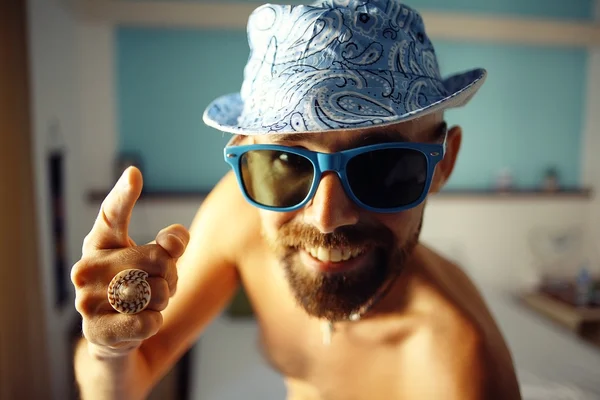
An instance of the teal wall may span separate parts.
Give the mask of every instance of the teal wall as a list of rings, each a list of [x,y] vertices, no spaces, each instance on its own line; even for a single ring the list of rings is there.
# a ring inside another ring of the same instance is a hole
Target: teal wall
[[[404,3],[420,10],[461,11],[480,13],[527,16],[533,16],[555,18],[568,18],[586,20],[592,20],[594,0],[405,0]],[[296,0],[285,1],[241,0],[219,0],[219,3],[246,3],[259,5],[268,2],[274,4],[310,4],[310,1]],[[146,2],[150,1],[178,3],[214,3],[215,0],[126,0],[132,2],[141,1]]]
[[[150,189],[209,190],[228,169],[222,158],[222,148],[229,137],[203,125],[202,112],[211,100],[221,94],[238,90],[242,80],[242,69],[249,53],[244,31],[222,31],[146,28],[121,26],[116,33],[116,61],[119,150],[139,152],[144,162],[146,187]],[[496,173],[504,167],[510,167],[517,178],[517,185],[528,187],[537,184],[544,169],[551,165],[557,166],[566,185],[580,184],[580,154],[585,93],[587,52],[582,49],[509,45],[462,43],[436,40],[435,44],[443,73],[448,74],[481,65],[489,70],[488,81],[467,108],[450,111],[447,116],[449,124],[460,124],[464,130],[463,147],[454,173],[449,183],[448,188],[485,188],[491,184]],[[421,9],[430,9],[569,18],[585,20],[591,17],[592,1],[588,0],[470,1],[415,0],[407,3]]]
[[[238,91],[242,81],[241,70],[248,57],[247,45],[241,32],[213,32],[190,30],[173,30],[122,28],[117,33],[118,48],[117,63],[118,92],[119,148],[124,151],[135,151],[143,157],[145,187],[150,189],[209,190],[228,169],[222,157],[222,150],[229,137],[205,125],[202,120],[203,111],[212,99],[224,93]]]

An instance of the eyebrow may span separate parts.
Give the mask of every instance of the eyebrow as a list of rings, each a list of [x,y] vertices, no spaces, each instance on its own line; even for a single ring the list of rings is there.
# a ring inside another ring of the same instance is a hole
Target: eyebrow
[[[314,139],[315,133],[291,133],[289,134],[273,134],[268,136],[270,142],[277,144],[285,144],[298,142],[305,141],[310,141]]]
[[[409,137],[401,132],[395,131],[380,131],[369,133],[363,136],[359,136],[349,142],[347,147],[356,147],[374,144],[385,143],[389,143],[410,142]],[[314,140],[316,133],[310,133],[298,132],[300,133],[282,134],[277,134],[269,135],[269,141],[275,144],[281,144],[283,145]],[[445,121],[425,140],[428,141],[438,142],[443,140],[446,133],[447,125]]]

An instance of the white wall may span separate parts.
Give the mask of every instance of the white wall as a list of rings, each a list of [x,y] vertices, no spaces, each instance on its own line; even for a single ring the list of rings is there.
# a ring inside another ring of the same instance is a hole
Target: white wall
[[[458,261],[477,282],[502,289],[515,290],[523,289],[536,284],[544,272],[551,272],[540,265],[541,261],[531,249],[532,240],[545,234],[558,231],[579,229],[585,232],[588,222],[588,199],[568,199],[515,199],[504,201],[500,199],[469,200],[440,199],[432,201],[428,206],[423,232],[423,240]],[[579,266],[577,262],[561,272],[571,276]]]
[[[40,201],[42,250],[47,260],[50,253],[48,240],[44,168],[40,163],[45,150],[49,121],[58,120],[69,151],[69,254],[74,263],[78,258],[83,237],[91,227],[99,205],[84,201],[89,189],[106,189],[113,183],[112,164],[117,138],[114,96],[112,28],[108,23],[74,18],[57,3],[61,0],[29,0],[31,19],[31,38],[33,62],[34,123],[37,180]],[[545,199],[539,202],[529,199],[462,199],[433,198],[428,206],[423,234],[424,240],[465,262],[468,272],[481,281],[490,281],[499,286],[513,288],[533,283],[539,274],[527,244],[532,228],[587,226],[600,217],[600,200],[596,197],[592,202],[582,199]],[[267,368],[255,347],[257,329],[254,323],[233,322],[219,317],[200,340],[195,365],[194,398],[216,400],[247,398],[249,392],[261,399],[281,399],[285,390],[279,377]],[[156,201],[142,201],[136,209],[132,220],[131,233],[135,240],[149,241],[160,228],[173,223],[188,225],[200,201],[191,199],[170,202]],[[597,50],[590,59],[590,88],[586,118],[583,169],[586,183],[600,189],[600,163],[594,151],[600,151],[600,119],[600,55]],[[54,398],[64,399],[65,378],[64,359],[67,350],[61,344],[49,346],[56,364],[54,370]],[[63,337],[65,326],[51,322],[56,316],[48,305],[51,341]],[[600,239],[600,224],[592,223],[591,230]],[[48,288],[52,278],[47,272],[43,278]]]

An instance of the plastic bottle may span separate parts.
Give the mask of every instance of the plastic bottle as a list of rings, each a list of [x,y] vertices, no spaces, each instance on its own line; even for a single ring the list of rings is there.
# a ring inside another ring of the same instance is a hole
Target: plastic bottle
[[[589,305],[590,301],[591,294],[592,288],[592,281],[591,276],[587,268],[585,266],[580,269],[576,281],[576,305],[582,307]]]

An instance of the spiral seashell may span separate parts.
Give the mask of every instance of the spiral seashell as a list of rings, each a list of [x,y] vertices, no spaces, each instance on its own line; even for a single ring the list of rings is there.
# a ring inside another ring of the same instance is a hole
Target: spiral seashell
[[[151,295],[150,285],[146,280],[148,273],[142,270],[136,269],[127,269],[119,273],[113,278],[109,284],[107,292],[110,305],[117,311],[124,314],[135,314],[140,312],[146,308],[150,301]]]

